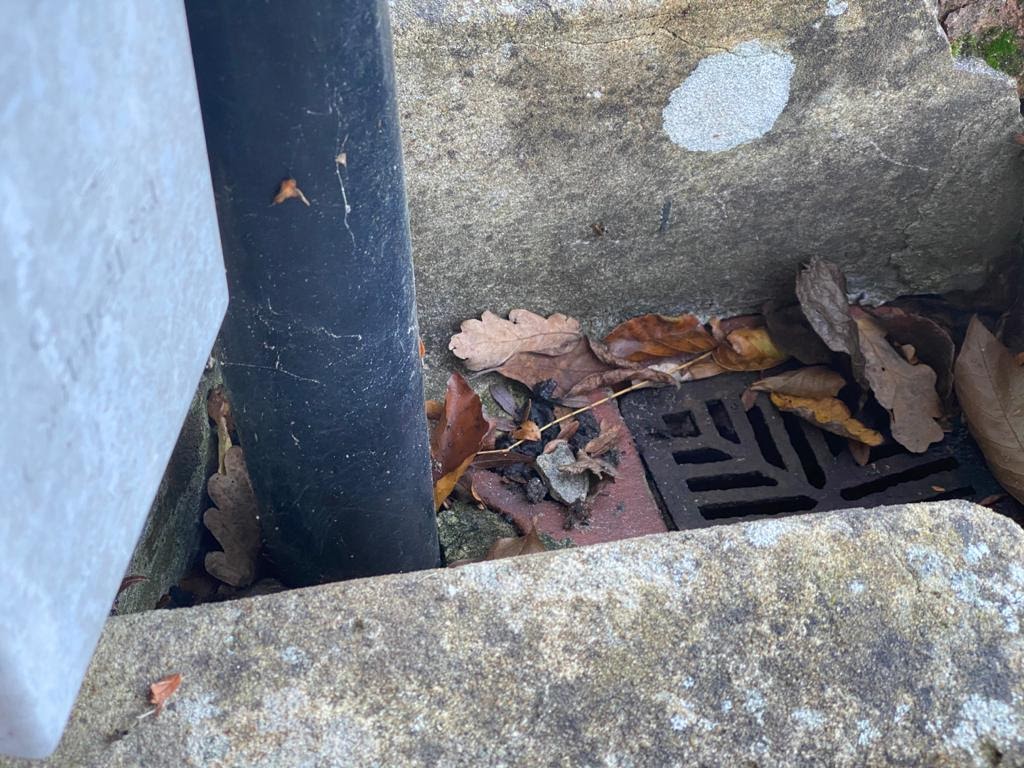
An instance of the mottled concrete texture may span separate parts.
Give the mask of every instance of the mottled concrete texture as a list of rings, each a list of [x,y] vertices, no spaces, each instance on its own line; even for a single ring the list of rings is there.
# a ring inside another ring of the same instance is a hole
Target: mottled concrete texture
[[[206,492],[207,479],[217,470],[216,432],[207,415],[207,393],[222,382],[219,368],[211,367],[204,373],[193,399],[142,531],[125,574],[142,575],[147,579],[128,588],[115,600],[115,611],[120,614],[152,609],[160,598],[195,564],[203,529],[202,514],[210,505]]]
[[[410,209],[423,331],[430,365],[440,364],[449,334],[467,317],[517,307],[575,315],[596,330],[645,311],[737,314],[789,289],[799,262],[817,254],[839,261],[850,275],[851,288],[874,299],[976,285],[1019,230],[1024,200],[1024,165],[1010,135],[1022,127],[1013,82],[986,67],[955,67],[931,1],[854,0],[391,0]]]
[[[116,617],[109,622],[61,747],[48,765],[57,766],[613,766],[1024,765],[1024,536],[1012,522],[962,501],[790,518],[663,535],[444,570],[344,583],[206,607]],[[185,679],[164,713],[127,728],[144,709],[147,684],[174,671]]]

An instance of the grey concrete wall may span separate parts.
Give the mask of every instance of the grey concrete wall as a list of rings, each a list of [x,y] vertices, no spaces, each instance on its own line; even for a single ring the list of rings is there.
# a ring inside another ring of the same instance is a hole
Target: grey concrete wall
[[[115,609],[119,615],[152,609],[162,595],[196,564],[203,530],[202,514],[210,505],[206,490],[207,479],[217,470],[217,443],[216,432],[207,416],[206,404],[208,391],[222,382],[219,368],[211,367],[205,372],[193,399],[126,573],[145,576],[147,580],[127,588],[116,600]]]
[[[422,328],[431,365],[443,364],[447,338],[461,320],[489,309],[501,312],[511,307],[568,313],[599,329],[643,311],[729,313],[749,310],[788,289],[799,261],[821,254],[844,265],[853,288],[874,299],[976,285],[1020,229],[1024,188],[1020,149],[1009,140],[1021,123],[1013,81],[981,65],[955,65],[931,3],[866,0],[392,0],[401,113]]]

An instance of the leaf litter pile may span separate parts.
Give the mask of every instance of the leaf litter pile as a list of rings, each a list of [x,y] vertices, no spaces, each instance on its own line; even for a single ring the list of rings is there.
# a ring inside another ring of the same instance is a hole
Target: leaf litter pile
[[[749,410],[758,391],[767,393],[775,407],[847,440],[855,461],[865,465],[871,448],[892,443],[919,454],[943,439],[960,413],[996,479],[1013,498],[1024,502],[1024,355],[1014,356],[975,315],[966,321],[964,311],[941,299],[909,297],[875,307],[850,302],[845,277],[837,265],[815,258],[796,275],[794,304],[766,304],[761,314],[711,320],[706,324],[690,313],[672,317],[651,314],[629,319],[598,340],[584,333],[578,321],[561,313],[544,317],[523,309],[512,310],[506,320],[491,312],[464,322],[448,346],[472,374],[497,373],[507,381],[488,387],[497,412],[486,414],[481,399],[459,373],[451,374],[443,402],[427,401],[436,508],[456,498],[482,506],[480,473],[495,473],[534,504],[548,498],[562,505],[565,529],[587,525],[589,504],[602,484],[616,482],[620,429],[596,420],[592,408],[632,391],[653,386],[686,386],[686,382],[736,372],[763,372],[742,397]],[[484,559],[541,551],[535,522],[522,538],[498,540]]]

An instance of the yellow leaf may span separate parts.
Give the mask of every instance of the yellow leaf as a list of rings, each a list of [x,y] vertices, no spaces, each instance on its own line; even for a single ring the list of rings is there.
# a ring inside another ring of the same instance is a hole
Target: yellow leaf
[[[884,442],[884,437],[878,432],[869,428],[853,417],[845,404],[836,398],[810,398],[791,396],[773,392],[769,395],[774,405],[781,410],[795,413],[819,428],[847,438],[852,439],[870,446],[876,446]]]

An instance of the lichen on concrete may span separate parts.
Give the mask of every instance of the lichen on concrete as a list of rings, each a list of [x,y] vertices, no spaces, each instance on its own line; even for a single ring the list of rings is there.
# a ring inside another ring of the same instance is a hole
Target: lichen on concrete
[[[216,605],[119,617],[109,621],[62,745],[49,766],[578,765],[689,766],[1021,765],[1024,761],[1024,601],[1024,535],[1014,523],[985,509],[956,501],[820,514],[662,535],[450,569],[341,583]],[[139,721],[149,683],[171,672],[183,674],[182,686],[159,716]]]

